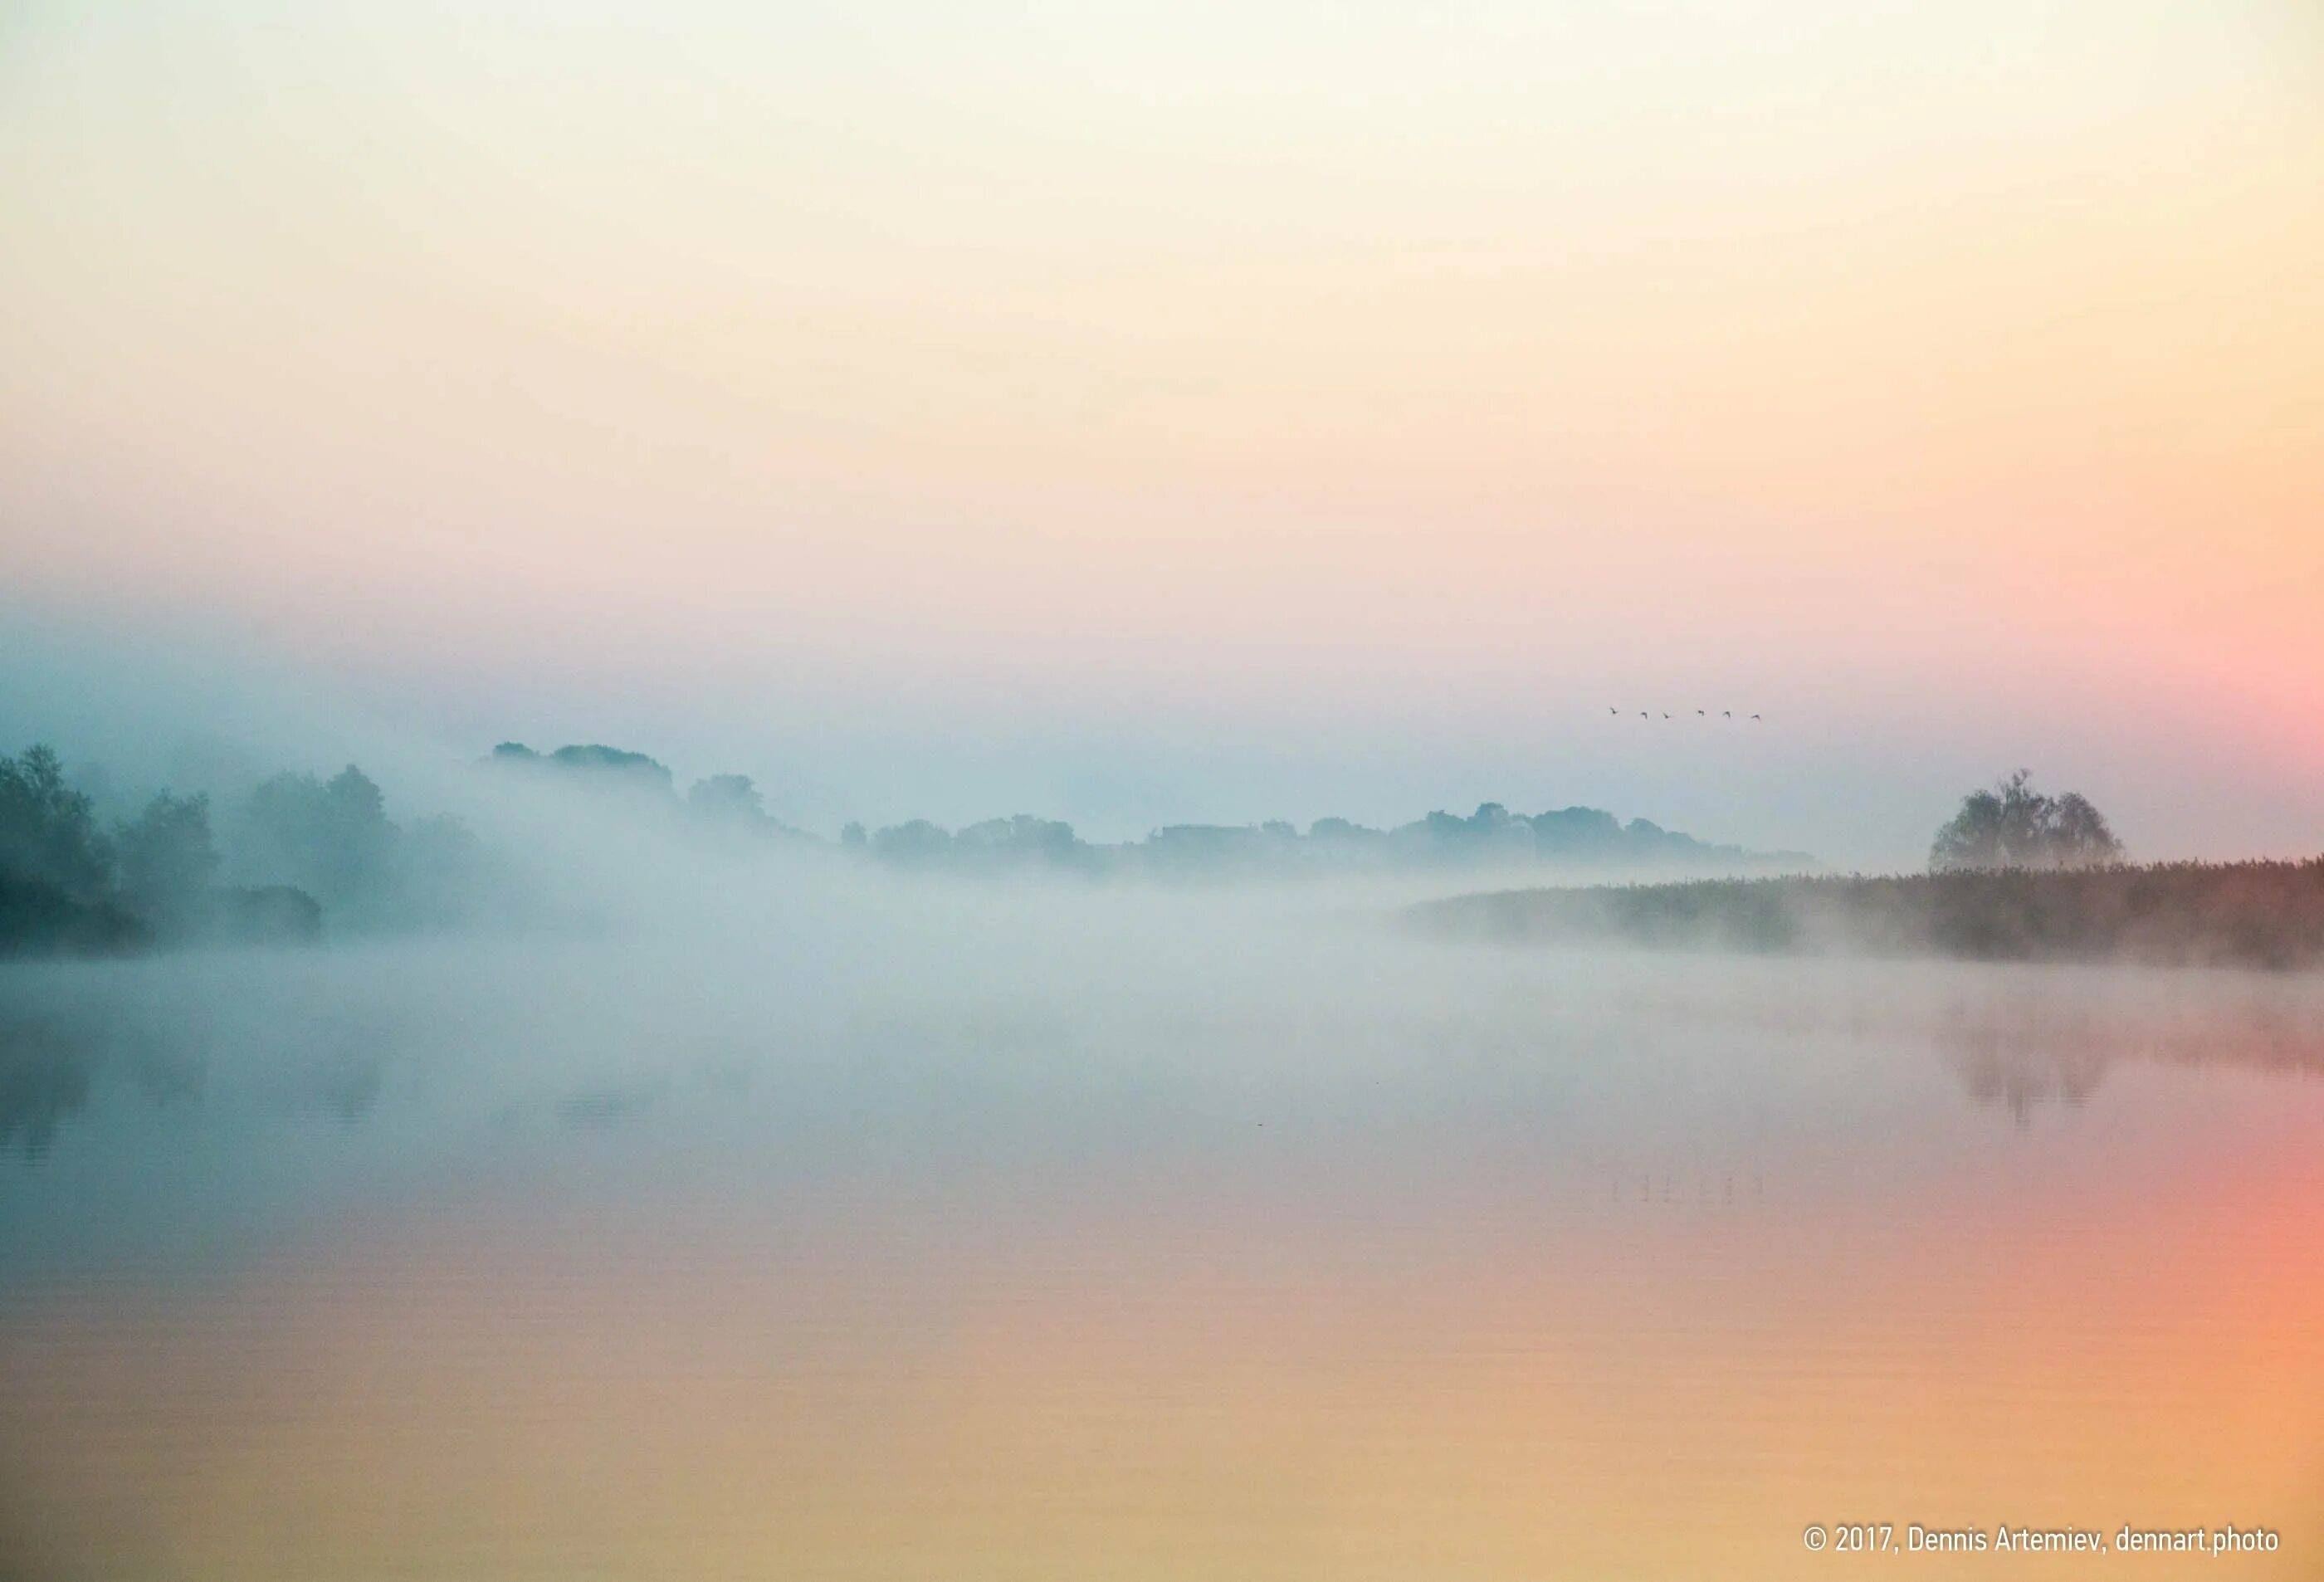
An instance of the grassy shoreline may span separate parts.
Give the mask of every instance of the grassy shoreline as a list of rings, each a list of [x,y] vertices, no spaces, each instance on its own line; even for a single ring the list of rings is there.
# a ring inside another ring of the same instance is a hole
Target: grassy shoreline
[[[2066,870],[1997,869],[1892,876],[1802,876],[1567,888],[1531,888],[1459,897],[1409,907],[1405,920],[1421,932],[1444,937],[1544,943],[1610,943],[1672,950],[1720,950],[1763,953],[1849,953],[2011,961],[2116,961],[2153,966],[2215,966],[2289,970],[2324,967],[2324,857],[2302,861],[2190,862]]]

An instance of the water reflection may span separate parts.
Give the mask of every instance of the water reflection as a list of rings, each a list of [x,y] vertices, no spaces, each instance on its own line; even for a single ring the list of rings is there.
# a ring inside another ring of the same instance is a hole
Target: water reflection
[[[15,1151],[26,1164],[37,1164],[52,1154],[60,1128],[115,1081],[155,1109],[192,1108],[205,1095],[208,1072],[221,1053],[217,1037],[192,1024],[171,1031],[133,1018],[68,1014],[19,1015],[0,1017],[0,1152]],[[388,1026],[344,1019],[332,1026],[279,1028],[276,1047],[258,1068],[257,1095],[286,1114],[322,1114],[351,1125],[364,1118],[377,1103],[395,1043]]]
[[[0,1140],[35,1164],[0,1183],[0,1518],[64,1574],[304,1581],[359,1575],[1357,1577],[1823,1576],[1798,1547],[1810,1519],[2114,1521],[2202,1507],[2291,1528],[2311,1505],[2319,1422],[2283,1403],[2324,1399],[2324,1271],[2304,1207],[2324,1191],[2324,994],[2287,981],[1691,961],[1682,986],[1665,961],[1355,954],[1307,974],[1128,965],[1100,982],[728,977],[668,986],[681,966],[588,955],[333,958],[58,980],[7,1001]]]
[[[2097,1094],[2111,1072],[2128,1063],[2147,1063],[2195,1072],[2239,1072],[2295,1077],[2324,1077],[2324,992],[2310,982],[2232,973],[2150,974],[2137,978],[2067,968],[1997,970],[1981,983],[1955,973],[1912,992],[1876,1000],[1849,990],[1767,998],[1763,986],[1720,997],[1658,990],[1624,997],[1624,1008],[1646,1020],[1802,1038],[1839,1038],[1869,1048],[1931,1047],[1969,1098],[2006,1108],[2022,1123],[2044,1105],[2080,1106]]]
[[[554,1105],[554,1116],[560,1126],[587,1129],[609,1127],[641,1116],[650,1108],[662,1093],[661,1083],[641,1082],[624,1086],[588,1089],[569,1093],[558,1099]]]
[[[18,1148],[27,1162],[38,1162],[51,1147],[60,1121],[86,1104],[89,1089],[90,1061],[87,1044],[66,1031],[41,1022],[20,1020],[0,1021],[0,1152]]]
[[[309,1057],[299,1062],[284,1087],[283,1102],[291,1112],[324,1114],[349,1127],[367,1117],[377,1104],[383,1086],[388,1040],[383,1029],[365,1035],[342,1027],[337,1036],[321,1042]]]
[[[1953,1007],[1937,1026],[1936,1037],[1948,1065],[1972,1098],[2006,1106],[2022,1123],[2043,1104],[2080,1105],[2095,1093],[2111,1069],[2126,1062],[2147,1062],[2196,1071],[2241,1071],[2312,1077],[2324,1073],[2324,1023],[2310,1006],[2285,1005],[2264,990],[2255,1003],[2222,1003],[2215,998],[2195,1013],[2182,1006],[2129,1013],[2100,1007],[2050,1005],[1976,1009]]]
[[[1499,1058],[1553,1068],[1569,1060],[1561,1045],[1618,1026],[1628,1038],[1719,1035],[1840,1043],[1872,1051],[1928,1050],[1965,1095],[2027,1124],[2044,1106],[2083,1107],[2125,1063],[2301,1077],[2324,1075],[2324,995],[2302,980],[2194,972],[2128,978],[2072,968],[1895,975],[1872,993],[1854,979],[1819,979],[1812,968],[1752,962],[1727,981],[1691,991],[1632,984],[1600,998],[1578,989],[1475,1019],[1471,1009],[1357,1000],[1366,1032],[1355,1035],[1335,1019],[1267,1003],[1206,1007],[1167,1000],[1096,1014],[1054,1005],[973,1003],[916,1013],[876,999],[825,1019],[814,1037],[829,1062],[875,1073],[975,1063],[991,1051],[1072,1069],[1093,1040],[1168,1052],[1258,1044],[1354,1046],[1361,1036],[1447,1044],[1448,1032]],[[183,981],[150,997],[0,995],[0,1148],[35,1164],[52,1155],[60,1136],[113,1081],[155,1108],[194,1106],[219,1062],[237,1072],[237,1097],[288,1117],[322,1116],[351,1127],[374,1115],[399,1062],[426,1065],[468,1045],[512,1040],[530,1054],[562,1049],[586,1066],[592,1051],[669,1070],[560,1081],[549,1059],[545,1091],[499,1095],[494,1114],[544,1113],[559,1130],[600,1131],[638,1120],[670,1099],[672,1080],[734,1100],[750,1093],[768,1044],[801,1036],[797,1024],[704,1036],[672,1028],[641,1051],[594,1028],[541,1029],[535,1003],[412,1005],[375,996],[347,1005],[327,989],[262,981],[262,989],[227,1015]],[[1691,1178],[1697,1196],[1729,1197],[1724,1176]]]

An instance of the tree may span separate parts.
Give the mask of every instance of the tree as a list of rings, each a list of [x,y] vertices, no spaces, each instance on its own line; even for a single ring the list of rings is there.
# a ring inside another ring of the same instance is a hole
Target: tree
[[[109,884],[113,855],[96,822],[90,797],[67,785],[59,756],[48,746],[33,745],[14,759],[0,758],[0,872],[51,885],[74,902],[101,899]]]
[[[698,781],[689,790],[687,799],[689,814],[705,826],[741,830],[759,830],[769,823],[761,796],[750,777],[738,774],[718,774]]]
[[[926,820],[912,820],[904,824],[882,828],[870,838],[872,852],[881,860],[906,864],[919,864],[941,860],[951,853],[952,842],[951,832]]]
[[[2052,833],[2058,849],[2077,867],[2120,861],[2124,852],[2123,843],[2116,837],[2104,815],[2080,793],[2069,792],[2057,800]]]
[[[1078,840],[1069,823],[1021,814],[1004,819],[991,819],[962,829],[952,837],[951,854],[963,861],[993,865],[1047,863],[1074,866],[1087,858],[1088,849]]]
[[[129,903],[162,928],[183,930],[192,926],[208,908],[219,860],[212,838],[206,796],[176,796],[165,792],[156,796],[134,820],[119,825],[115,839],[122,885]]]
[[[1939,830],[1931,848],[1930,867],[1938,871],[2019,868],[2056,869],[2096,867],[2120,860],[2125,849],[2098,809],[2078,792],[2053,798],[2034,788],[2029,770],[2019,769],[1993,786],[1965,796],[1956,815]]]
[[[383,797],[378,786],[352,764],[326,784],[312,776],[285,771],[263,783],[252,793],[244,814],[245,839],[236,850],[258,882],[288,884],[307,891],[334,908],[346,905],[375,911],[390,879],[390,863],[398,831],[385,817]]]
[[[1978,790],[1965,796],[1956,816],[1939,830],[1931,848],[1929,865],[1932,870],[1994,869],[2006,866],[2002,838],[2004,814],[2002,796],[1992,790]]]
[[[593,783],[657,799],[675,796],[674,780],[670,769],[647,755],[599,744],[583,744],[560,747],[549,756],[549,763],[556,768],[588,776]]]

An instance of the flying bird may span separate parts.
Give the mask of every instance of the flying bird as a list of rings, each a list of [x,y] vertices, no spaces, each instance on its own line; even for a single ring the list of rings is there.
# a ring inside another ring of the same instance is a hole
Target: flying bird
[[[1723,717],[1731,720],[1733,716],[1731,710],[1727,711],[1722,711]]]
[[[1609,713],[1610,716],[1618,714],[1618,710],[1609,706]]]
[[[1644,711],[1640,711],[1639,718],[1646,719],[1650,718],[1649,714]]]
[[[1672,718],[1666,711],[1662,713],[1662,717],[1665,721]]]
[[[1754,713],[1750,717],[1752,721],[1757,722],[1761,721],[1761,715],[1757,713]]]
[[[1705,717],[1705,710],[1699,709],[1695,711],[1698,717]]]

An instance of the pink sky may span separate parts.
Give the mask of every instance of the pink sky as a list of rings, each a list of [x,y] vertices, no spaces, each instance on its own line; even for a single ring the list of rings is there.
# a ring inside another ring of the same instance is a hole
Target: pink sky
[[[299,675],[461,750],[501,736],[622,740],[700,770],[754,771],[798,818],[1060,813],[1104,833],[1171,818],[1408,817],[1434,805],[1597,802],[1713,836],[1908,862],[1959,791],[2019,762],[2091,793],[2144,854],[2324,848],[2324,22],[2290,0],[2127,4],[1537,7],[1033,5],[964,18],[945,6],[553,8],[30,7],[0,34],[0,600],[70,645],[143,626]],[[1766,712],[1757,737],[1609,731],[1605,706]],[[70,736],[78,699],[19,695],[4,723]]]

